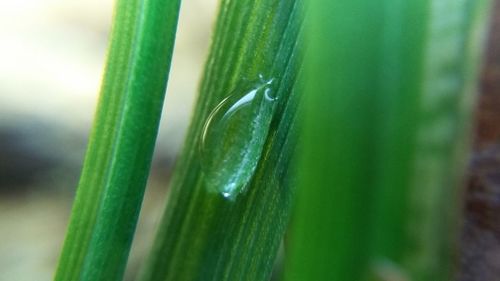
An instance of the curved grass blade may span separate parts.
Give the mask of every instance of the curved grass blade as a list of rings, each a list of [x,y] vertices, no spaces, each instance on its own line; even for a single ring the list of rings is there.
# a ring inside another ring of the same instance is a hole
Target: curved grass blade
[[[289,217],[291,193],[288,176],[291,153],[295,146],[295,117],[300,93],[296,84],[300,59],[300,45],[298,41],[302,19],[302,4],[300,0],[247,0],[235,1],[223,0],[221,4],[214,39],[185,146],[174,173],[169,201],[154,244],[152,254],[147,263],[141,281],[173,280],[177,281],[200,280],[208,281],[241,280],[257,281],[269,279],[276,254]]]
[[[148,174],[162,108],[174,41],[180,2],[176,0],[117,0],[106,67],[101,89],[101,94],[80,180],[67,234],[55,278],[62,281],[81,280],[121,280],[132,240]]]
[[[452,280],[458,209],[460,172],[465,160],[468,126],[475,93],[476,73],[487,9],[487,1],[478,0],[412,1],[367,1],[363,0],[333,1],[311,1],[310,51],[305,55],[311,83],[306,86],[306,118],[304,128],[304,149],[300,156],[298,200],[285,276],[287,281],[318,280],[358,281],[363,280]]]

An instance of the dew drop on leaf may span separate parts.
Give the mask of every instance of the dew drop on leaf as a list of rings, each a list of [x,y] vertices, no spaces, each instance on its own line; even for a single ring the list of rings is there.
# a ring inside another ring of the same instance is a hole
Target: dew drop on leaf
[[[263,150],[275,108],[277,99],[273,94],[272,86],[274,79],[265,79],[259,74],[259,80],[252,82],[246,82],[235,89],[212,110],[203,127],[200,145],[202,168],[207,187],[211,190],[220,194],[227,199],[232,200],[239,194],[243,192],[254,174]]]

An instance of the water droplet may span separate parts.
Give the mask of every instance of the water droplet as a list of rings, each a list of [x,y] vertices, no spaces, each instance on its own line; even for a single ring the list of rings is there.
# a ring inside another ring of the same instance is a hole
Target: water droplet
[[[245,190],[255,171],[267,138],[270,124],[273,116],[277,98],[272,91],[273,79],[265,79],[260,75],[258,80],[254,82],[247,82],[233,90],[231,94],[219,103],[209,115],[202,131],[201,144],[201,151],[202,169],[208,189],[220,193],[224,198],[231,199]]]

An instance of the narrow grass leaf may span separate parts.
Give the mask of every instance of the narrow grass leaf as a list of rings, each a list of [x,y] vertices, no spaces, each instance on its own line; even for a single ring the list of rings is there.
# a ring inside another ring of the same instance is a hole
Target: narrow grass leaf
[[[121,280],[128,255],[140,208],[149,169],[164,97],[176,29],[179,5],[179,0],[117,0],[106,67],[102,85],[100,98],[80,180],[67,234],[55,278],[60,281],[83,280]]]
[[[295,147],[296,115],[300,92],[296,82],[301,61],[299,38],[301,27],[303,6],[300,0],[246,0],[236,1],[222,0],[212,45],[194,114],[183,151],[174,172],[168,204],[155,241],[152,252],[142,275],[142,281],[173,280],[177,281],[200,280],[208,281],[241,280],[257,281],[269,279],[278,248],[289,218],[291,192],[288,175],[291,153]]]

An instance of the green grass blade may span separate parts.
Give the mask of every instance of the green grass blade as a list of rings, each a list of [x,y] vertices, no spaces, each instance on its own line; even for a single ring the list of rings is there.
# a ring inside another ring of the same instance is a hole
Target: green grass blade
[[[93,128],[90,139],[66,238],[54,280],[66,281],[75,280],[121,280],[132,240],[148,174],[162,108],[174,41],[180,0],[117,0],[106,68],[102,84],[101,93]]]
[[[291,193],[288,177],[291,152],[295,146],[295,118],[299,97],[296,79],[300,62],[300,45],[298,41],[301,24],[302,5],[300,0],[250,0],[234,1],[222,0],[213,42],[192,121],[185,146],[174,173],[169,201],[154,244],[152,254],[147,263],[141,281],[173,280],[177,281],[198,280],[210,281],[239,280],[257,281],[269,279],[275,257],[288,221]],[[244,102],[252,93],[256,94],[251,103]]]
[[[367,1],[363,0],[333,1],[311,1],[309,37],[310,51],[306,55],[307,68],[311,83],[306,86],[307,98],[303,148],[300,162],[298,200],[286,270],[286,281],[323,280],[359,281],[364,280],[452,280],[453,252],[457,224],[459,188],[458,181],[466,150],[466,138],[475,89],[476,70],[486,15],[487,1],[421,1]]]

